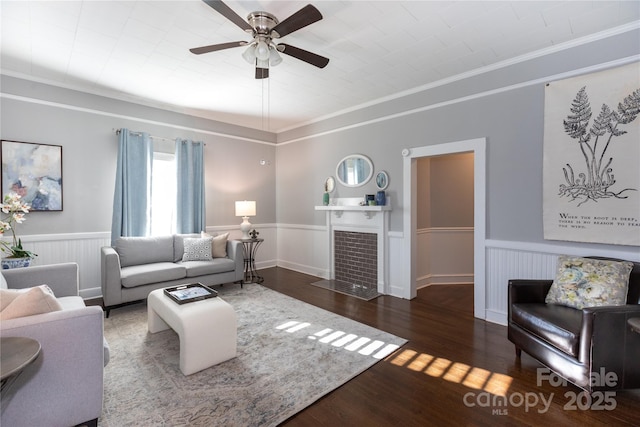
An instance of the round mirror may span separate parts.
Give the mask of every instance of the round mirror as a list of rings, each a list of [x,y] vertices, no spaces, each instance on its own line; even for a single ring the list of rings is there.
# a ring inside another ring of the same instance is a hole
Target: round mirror
[[[345,157],[339,163],[336,170],[337,180],[343,185],[349,187],[358,187],[367,183],[371,178],[373,174],[373,166],[371,160],[365,156],[356,154]]]
[[[335,181],[333,177],[331,176],[327,178],[325,182],[325,191],[329,193],[333,192],[335,188]]]
[[[376,181],[376,185],[379,190],[384,190],[388,187],[389,181],[388,175],[385,171],[381,171],[377,173],[375,181]]]

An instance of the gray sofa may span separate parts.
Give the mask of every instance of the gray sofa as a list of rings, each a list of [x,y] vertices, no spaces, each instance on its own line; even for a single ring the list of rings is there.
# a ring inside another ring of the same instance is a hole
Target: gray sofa
[[[116,240],[115,247],[101,247],[101,278],[102,294],[107,317],[111,309],[133,302],[146,299],[149,293],[156,289],[188,283],[198,282],[207,285],[213,285],[243,281],[244,275],[244,254],[241,242],[232,240],[226,241],[226,257],[214,258],[209,261],[182,261],[184,250],[184,238],[200,237],[200,234],[180,234],[171,236],[149,237],[122,237]]]
[[[8,389],[2,391],[2,411],[0,415],[0,425],[16,427],[25,426],[71,426],[83,424],[96,426],[102,411],[103,395],[103,371],[109,359],[109,349],[103,337],[103,312],[99,306],[85,306],[84,301],[78,295],[78,266],[75,262],[6,270],[1,271],[8,289],[22,289],[45,284],[52,289],[63,310],[3,320],[0,325],[0,337],[28,337],[37,340],[41,346],[41,352],[37,359],[24,369]]]

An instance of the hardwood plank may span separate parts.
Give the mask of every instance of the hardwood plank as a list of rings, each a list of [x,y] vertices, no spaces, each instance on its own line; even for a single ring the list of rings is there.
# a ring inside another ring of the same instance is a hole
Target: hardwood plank
[[[387,358],[283,423],[286,427],[342,425],[392,426],[459,425],[489,426],[502,425],[577,425],[586,426],[611,425],[640,425],[640,390],[622,391],[615,394],[615,410],[580,409],[570,401],[581,390],[572,385],[554,387],[545,381],[538,387],[536,369],[543,366],[524,352],[521,359],[516,359],[513,345],[508,341],[506,327],[473,318],[473,287],[468,285],[430,286],[419,291],[416,299],[410,301],[384,296],[371,301],[365,301],[309,285],[319,278],[280,268],[270,268],[259,271],[265,279],[263,285],[303,301],[408,339],[408,343],[395,354]],[[488,393],[485,388],[498,393],[502,390],[503,397]],[[549,403],[547,408],[542,401],[543,397]],[[407,356],[405,361],[399,355]]]

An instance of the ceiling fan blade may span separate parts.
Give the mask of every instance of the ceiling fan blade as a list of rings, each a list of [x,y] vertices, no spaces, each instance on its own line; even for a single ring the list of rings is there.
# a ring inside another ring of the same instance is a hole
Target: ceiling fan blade
[[[269,77],[269,70],[268,68],[264,68],[256,67],[255,72],[255,78],[258,79],[265,79]]]
[[[193,53],[198,55],[211,52],[225,49],[238,47],[247,45],[249,43],[241,40],[236,42],[230,42],[224,43],[205,46],[194,48],[188,49]]]
[[[309,4],[298,11],[275,26],[272,30],[272,37],[277,38],[282,37],[320,20],[323,18],[322,14],[313,5]]]
[[[248,33],[252,33],[253,29],[246,20],[242,18],[228,6],[223,2],[219,0],[203,0],[206,4],[218,12],[226,18]]]
[[[286,44],[278,44],[278,51],[301,60],[308,63],[320,68],[324,68],[329,62],[329,59],[325,57],[316,54],[297,47]]]

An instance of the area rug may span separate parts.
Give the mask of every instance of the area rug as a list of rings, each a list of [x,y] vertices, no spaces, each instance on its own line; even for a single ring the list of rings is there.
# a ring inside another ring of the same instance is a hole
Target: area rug
[[[111,359],[104,372],[104,408],[98,425],[105,427],[202,425],[207,426],[275,426],[364,371],[399,348],[406,340],[294,299],[257,284],[237,285],[226,285],[218,289],[222,298],[233,306],[238,316],[237,357],[189,376],[184,376],[179,369],[179,337],[171,330],[148,334],[146,304],[139,304],[114,310],[105,322],[105,334],[111,349]]]

